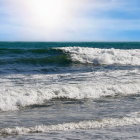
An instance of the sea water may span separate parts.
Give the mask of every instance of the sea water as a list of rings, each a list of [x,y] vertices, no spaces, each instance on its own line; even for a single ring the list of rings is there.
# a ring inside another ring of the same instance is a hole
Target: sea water
[[[140,67],[140,43],[136,42],[55,42],[1,42],[0,45],[0,140],[16,140],[14,139],[24,140],[30,139],[35,140],[45,140],[49,139],[56,140],[68,140],[72,139],[81,140],[89,139],[102,140],[112,139],[117,140],[121,139],[126,140],[133,139],[140,140]]]

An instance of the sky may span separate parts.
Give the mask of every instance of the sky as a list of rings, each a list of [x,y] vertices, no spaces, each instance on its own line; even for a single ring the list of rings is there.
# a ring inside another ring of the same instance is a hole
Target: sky
[[[140,0],[0,0],[0,41],[140,41]]]

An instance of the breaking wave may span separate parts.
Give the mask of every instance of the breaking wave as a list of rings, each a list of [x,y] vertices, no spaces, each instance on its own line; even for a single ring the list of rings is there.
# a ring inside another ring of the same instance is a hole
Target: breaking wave
[[[26,88],[26,86],[14,87],[16,86],[10,87],[1,87],[0,102],[0,110],[5,111],[13,110],[17,110],[23,107],[34,105],[40,105],[45,103],[49,100],[56,98],[77,99],[75,100],[86,99],[97,99],[103,97],[112,96],[121,96],[136,95],[140,94],[140,83],[138,82],[136,83],[132,83],[120,84],[114,85],[116,84],[109,84],[109,83],[105,85],[104,83],[98,83],[100,84],[94,83],[96,84],[92,83],[86,84],[87,83],[76,84],[70,85],[72,84],[64,84],[66,85],[60,84],[56,84],[48,86],[41,86],[35,87],[37,86],[30,87],[29,84]]]
[[[56,98],[61,98],[76,99],[76,100],[88,98],[89,99],[93,99],[110,96],[119,96],[117,95],[123,96],[140,94],[139,68],[135,69],[134,67],[134,71],[129,70],[129,68],[125,74],[125,70],[120,71],[115,69],[111,75],[111,70],[105,71],[103,69],[103,74],[100,75],[100,71],[96,73],[89,73],[81,76],[79,71],[79,75],[72,74],[67,76],[63,73],[57,76],[47,74],[46,78],[44,74],[37,75],[34,79],[34,75],[21,75],[15,74],[15,76],[11,75],[2,75],[0,84],[1,88],[0,93],[0,110],[2,111],[17,110],[23,107],[34,105],[38,105],[46,103],[49,100]],[[24,63],[35,64],[48,63],[52,64],[53,63],[60,64],[81,63],[88,64],[88,63],[96,65],[125,65],[140,66],[140,49],[135,50],[135,49],[128,50],[116,49],[104,49],[94,48],[72,47],[63,47],[65,48],[59,47],[61,48],[56,48],[31,50],[29,48],[28,52],[30,57],[25,58],[19,58],[17,54],[15,59],[16,63]],[[30,54],[31,52],[38,53],[40,56],[32,58],[31,56],[34,54]],[[9,58],[3,60],[6,61],[8,59],[8,63],[11,63],[12,59]],[[14,57],[12,51],[12,58]],[[6,49],[2,51],[7,51]],[[124,73],[124,75],[121,74]]]
[[[16,135],[32,133],[45,133],[53,131],[72,131],[78,129],[85,129],[83,130],[92,129],[110,128],[116,127],[132,125],[136,125],[140,124],[140,117],[125,117],[121,118],[105,118],[101,120],[93,120],[77,122],[73,122],[60,124],[52,125],[40,125],[33,127],[22,127],[10,128],[6,128],[0,129],[0,135],[3,136],[12,135]]]
[[[11,64],[16,63],[16,64],[20,63],[27,64],[33,64],[31,65],[38,64],[53,64],[51,63],[60,64],[65,64],[76,63],[100,65],[115,65],[113,64],[122,65],[134,65],[139,66],[140,64],[140,49],[122,50],[124,49],[102,49],[98,48],[78,47],[60,47],[58,48],[30,49],[11,49],[1,48],[0,51],[0,56],[1,54],[2,56],[8,54],[9,57],[1,57],[0,62],[0,64]],[[22,56],[23,54],[23,58]]]
[[[64,48],[60,48],[65,52],[70,53],[70,54],[72,61],[76,62],[85,63],[93,64],[98,65],[110,65],[114,64],[123,65],[140,65],[140,49],[127,50],[117,49],[107,49],[91,48],[73,47],[62,47]]]

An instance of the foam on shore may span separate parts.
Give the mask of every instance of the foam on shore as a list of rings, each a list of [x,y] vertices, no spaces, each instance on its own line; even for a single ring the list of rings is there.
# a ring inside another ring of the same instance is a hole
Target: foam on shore
[[[101,120],[93,120],[77,122],[73,122],[60,124],[52,125],[40,125],[33,127],[28,127],[30,128],[24,127],[8,128],[0,129],[0,134],[1,136],[10,135],[16,135],[32,133],[45,133],[53,131],[72,131],[78,129],[83,129],[85,130],[90,129],[94,129],[109,128],[125,126],[132,125],[136,125],[140,124],[140,118],[138,117],[124,117],[122,118],[105,118]]]

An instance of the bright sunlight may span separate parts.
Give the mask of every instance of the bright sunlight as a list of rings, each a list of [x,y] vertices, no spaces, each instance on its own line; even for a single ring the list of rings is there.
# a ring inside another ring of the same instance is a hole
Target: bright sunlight
[[[67,15],[68,15],[67,4],[65,1],[66,0],[30,0],[26,2],[26,6],[28,11],[29,16],[31,17],[30,20],[30,21],[34,23],[32,24],[37,24],[37,26],[41,26],[45,27],[44,26],[48,28],[55,28],[59,26],[63,23]]]

